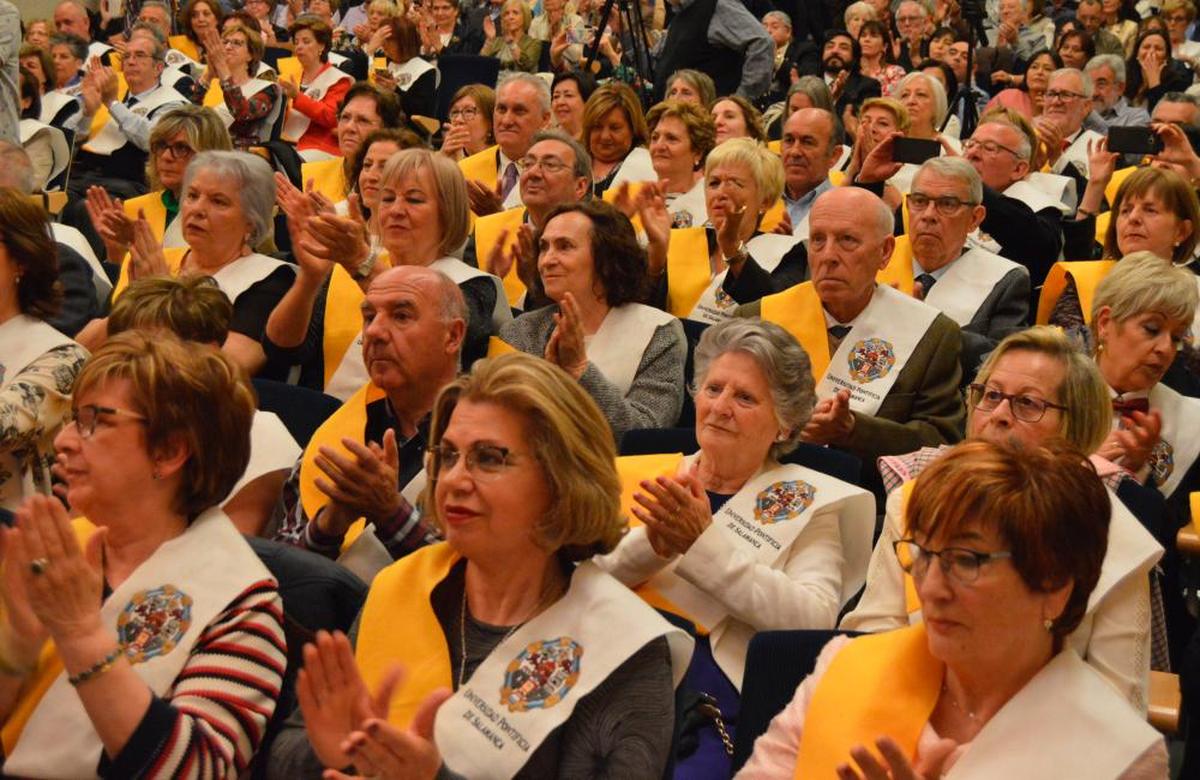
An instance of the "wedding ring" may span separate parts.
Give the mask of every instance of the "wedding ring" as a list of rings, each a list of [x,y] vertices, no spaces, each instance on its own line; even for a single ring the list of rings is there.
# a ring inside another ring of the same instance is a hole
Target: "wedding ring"
[[[30,569],[33,575],[40,575],[45,572],[49,565],[49,560],[45,558],[35,558],[30,563]]]

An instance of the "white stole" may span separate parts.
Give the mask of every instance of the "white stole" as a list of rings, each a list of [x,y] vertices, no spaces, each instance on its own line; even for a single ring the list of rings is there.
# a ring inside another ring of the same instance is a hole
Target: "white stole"
[[[314,100],[320,101],[330,88],[344,80],[352,80],[350,76],[332,65],[324,69],[303,91],[305,95]],[[292,142],[298,141],[307,131],[311,122],[310,118],[292,107],[288,112],[281,136],[285,140]]]
[[[376,534],[374,524],[368,522],[352,543],[345,547],[337,559],[338,564],[349,570],[369,585],[380,571],[395,562],[390,553]],[[419,498],[427,482],[427,473],[422,468],[401,490],[401,494],[418,513],[419,511]]]
[[[156,696],[167,697],[207,626],[253,583],[273,578],[224,513],[213,507],[199,516],[183,534],[164,543],[103,602],[100,617],[105,628],[122,641],[135,672]],[[103,746],[79,697],[63,672],[51,685],[30,718],[14,750],[4,765],[5,773],[19,776],[66,778],[95,777]]]
[[[1081,660],[1073,650],[1065,649],[1052,659],[986,723],[945,777],[949,780],[972,778],[1021,778],[1025,780],[1056,780],[1066,775],[1094,780],[1115,780],[1121,777],[1134,761],[1163,737],[1133,711],[1106,680]],[[1037,747],[1030,746],[1031,729],[1036,729]]]
[[[45,180],[40,182],[34,182],[35,189],[44,190],[46,184],[60,174],[67,166],[71,157],[70,151],[63,130],[36,119],[26,118],[19,121],[19,142],[23,147],[40,135],[45,135],[49,138],[52,151],[53,160],[51,169]]]
[[[433,737],[450,771],[479,780],[510,778],[522,768],[544,740],[570,718],[576,705],[633,655],[658,637],[666,637],[672,657],[672,675],[676,685],[683,678],[693,646],[691,638],[661,617],[622,584],[589,561],[575,568],[567,594],[501,642],[437,712]]]
[[[77,91],[67,91],[59,89],[51,91],[44,94],[41,99],[41,110],[39,118],[41,122],[51,124],[62,110],[67,106],[71,104],[78,106]]]
[[[250,434],[250,458],[246,468],[237,482],[222,502],[222,507],[244,487],[257,478],[276,471],[288,471],[293,467],[303,451],[278,416],[273,413],[261,410],[256,410],[252,419]]]
[[[270,140],[270,133],[278,116],[279,111],[282,110],[283,101],[279,100],[270,115],[261,120],[261,128],[258,134],[259,140],[264,142]],[[271,82],[257,78],[253,78],[238,87],[242,95],[247,99],[271,86]],[[226,103],[222,101],[214,109],[226,127],[230,127],[234,121],[234,117],[230,112]]]
[[[1105,137],[1090,129],[1083,129],[1076,137],[1051,168],[1051,172],[1062,175],[1068,164],[1072,164],[1078,173],[1085,177],[1089,175],[1088,142]]]
[[[97,135],[83,147],[87,151],[102,155],[110,155],[127,144],[129,140],[120,128],[115,118],[110,116]],[[187,99],[172,88],[160,85],[128,109],[134,113],[146,117],[164,105],[175,103],[188,103]]]
[[[697,227],[703,225],[708,221],[706,199],[705,183],[702,176],[690,190],[677,196],[667,204],[667,209],[673,218],[673,228]]]
[[[714,276],[688,316],[688,320],[708,324],[716,324],[728,319],[738,303],[722,289],[728,270],[723,270]],[[746,244],[747,250],[756,263],[767,273],[773,273],[786,253],[796,244],[803,240],[797,235],[790,236],[764,233],[753,237]],[[807,220],[802,224],[807,225]]]
[[[631,149],[622,162],[609,187],[615,191],[623,182],[658,182],[658,175],[653,166],[648,148],[638,146]]]
[[[880,284],[866,309],[860,314],[832,357],[826,374],[818,382],[817,397],[826,398],[843,389],[850,390],[849,406],[852,410],[874,416],[916,347],[938,314],[938,309],[895,290],[889,286]]]
[[[596,333],[586,339],[586,352],[588,360],[594,364],[609,382],[621,390],[622,395],[628,395],[645,351],[658,328],[676,319],[671,315],[661,310],[637,303],[630,303],[610,309]]]
[[[256,283],[265,279],[279,267],[289,266],[284,262],[261,254],[253,253],[231,262],[212,275],[218,286],[234,304],[240,295]]]
[[[402,64],[389,62],[387,68],[396,81],[398,88],[406,92],[422,76],[427,72],[434,70],[434,66],[427,61],[419,57],[413,57]]]
[[[473,267],[454,257],[443,257],[430,264],[429,268],[442,272],[452,279],[455,283],[461,285],[470,280],[481,277],[487,277],[492,283],[496,290],[496,298],[492,315],[492,325],[498,331],[501,326],[512,319],[502,281],[498,277]]]
[[[79,253],[87,262],[92,273],[96,296],[99,303],[103,307],[108,298],[112,288],[112,283],[109,279],[93,249],[81,232],[74,228],[58,222],[51,222],[50,226],[53,239],[57,242],[63,244]]]
[[[1002,279],[1014,269],[1025,270],[1020,265],[1000,256],[976,247],[965,253],[950,263],[945,272],[923,299],[925,303],[941,311],[961,326],[966,326],[974,317],[983,303]]]
[[[1074,178],[1053,173],[1037,171],[1030,173],[1025,181],[1033,188],[1049,196],[1053,201],[1060,202],[1065,206],[1068,214],[1073,213],[1077,207],[1079,194],[1076,189],[1076,184]]]
[[[713,515],[712,521],[728,544],[770,568],[781,568],[788,558],[792,544],[816,514],[832,507],[838,508],[843,557],[841,592],[841,604],[845,604],[863,585],[870,555],[875,509],[871,493],[817,471],[793,464],[767,463]],[[715,634],[730,613],[709,594],[675,573],[679,557],[651,577],[647,584]],[[697,458],[695,454],[684,459],[680,471],[688,470]]]
[[[1160,412],[1162,419],[1162,427],[1159,441],[1153,449],[1147,463],[1157,488],[1164,496],[1169,497],[1174,493],[1200,454],[1200,400],[1182,395],[1160,382],[1153,387],[1149,394],[1150,407]]]
[[[1039,187],[1029,179],[1018,180],[1005,189],[1002,194],[1025,203],[1035,213],[1050,208],[1055,208],[1064,215],[1072,213],[1075,206],[1066,202],[1067,188],[1074,192],[1074,180],[1069,177],[1057,176],[1050,174],[1043,174],[1046,187]],[[1056,193],[1048,188],[1051,184],[1055,185]]]

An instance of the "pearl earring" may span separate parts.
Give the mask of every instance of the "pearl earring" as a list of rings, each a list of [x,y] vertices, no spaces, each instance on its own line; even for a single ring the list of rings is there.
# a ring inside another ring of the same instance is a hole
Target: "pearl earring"
[[[1047,632],[1051,632],[1053,628],[1053,620],[1047,617],[1043,622],[1044,627]]]

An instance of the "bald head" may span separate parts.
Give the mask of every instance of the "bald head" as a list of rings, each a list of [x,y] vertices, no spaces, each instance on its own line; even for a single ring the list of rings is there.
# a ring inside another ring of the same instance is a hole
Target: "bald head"
[[[61,34],[68,33],[76,35],[87,41],[91,40],[90,24],[86,8],[77,0],[62,0],[55,8],[53,16],[54,25],[57,32]]]
[[[875,289],[875,276],[888,262],[895,244],[893,213],[881,199],[868,191],[857,187],[836,187],[817,198],[810,213],[809,261],[813,284],[826,310],[840,322],[849,322],[859,315],[870,301]]]
[[[785,180],[788,194],[794,199],[813,190],[828,178],[828,174],[840,155],[843,133],[841,123],[833,113],[821,108],[811,107],[797,110],[789,116],[784,125],[780,149],[785,171]]]

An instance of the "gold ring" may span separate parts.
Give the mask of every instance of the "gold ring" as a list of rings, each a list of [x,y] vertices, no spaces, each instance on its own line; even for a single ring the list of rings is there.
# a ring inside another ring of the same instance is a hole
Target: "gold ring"
[[[43,557],[34,559],[30,562],[30,569],[33,575],[40,575],[44,573],[49,566],[49,560]]]

